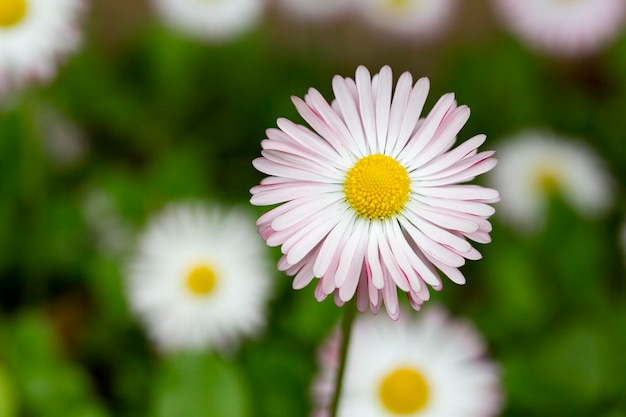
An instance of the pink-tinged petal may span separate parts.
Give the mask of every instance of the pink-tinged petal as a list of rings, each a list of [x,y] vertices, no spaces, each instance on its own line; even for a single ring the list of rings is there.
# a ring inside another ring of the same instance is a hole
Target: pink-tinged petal
[[[419,128],[419,118],[426,100],[430,85],[427,78],[421,78],[417,82],[412,90],[411,90],[398,137],[394,145],[392,152],[394,156],[398,155],[398,160],[400,160],[400,156],[403,150],[411,140],[412,136]]]
[[[407,169],[412,170],[425,164],[437,157],[449,149],[454,143],[458,134],[469,118],[470,114],[470,109],[466,106],[462,106],[452,109],[443,121],[435,133],[433,138],[415,158],[411,165]]]
[[[336,194],[323,194],[316,199],[313,199],[297,206],[284,214],[274,219],[271,225],[274,230],[279,231],[287,229],[304,220],[313,218],[320,214],[323,211],[328,211],[328,213],[323,213],[325,217],[332,217],[337,218],[334,208],[337,202],[342,200],[343,196]],[[303,198],[298,200],[304,200]]]
[[[264,149],[261,153],[262,157],[281,165],[298,168],[315,174],[323,172],[325,176],[333,178],[340,181],[343,178],[345,170],[337,168],[330,162],[322,158],[318,158],[312,159],[309,157],[272,149]]]
[[[417,178],[419,185],[432,187],[437,186],[461,183],[472,180],[477,176],[490,170],[497,165],[497,160],[484,154],[492,154],[492,152],[485,152],[471,157],[470,161],[464,160],[441,172],[431,175],[426,178],[412,175],[413,173],[409,174],[411,178]]]
[[[432,187],[420,187],[418,191],[420,194],[432,197],[456,200],[472,200],[493,203],[499,201],[500,196],[498,191],[493,189],[483,187],[475,185],[448,185],[450,186]]]
[[[323,138],[329,143],[337,154],[343,158],[346,158],[348,154],[344,146],[341,137],[341,133],[337,131],[334,127],[327,123],[317,112],[301,99],[296,97],[291,98],[299,113],[308,124]]]
[[[294,167],[288,166],[271,161],[266,158],[260,157],[253,160],[253,166],[258,170],[266,174],[281,177],[293,178],[294,180],[313,181],[324,183],[336,183],[336,178],[327,176],[317,172],[312,172]]]
[[[411,289],[407,278],[399,267],[386,239],[379,241],[381,257],[383,263],[384,275],[389,277],[393,283],[399,287],[403,291],[407,291]],[[389,283],[384,284],[389,286]]]
[[[319,302],[321,302],[325,300],[329,293],[325,293],[322,289],[323,283],[322,279],[319,279],[315,289],[314,294],[315,299]]]
[[[304,126],[298,125],[286,119],[280,118],[276,121],[280,129],[268,129],[266,132],[268,139],[261,142],[262,149],[276,149],[309,156],[323,158],[331,163],[340,164],[343,159],[336,149],[332,147],[328,140],[321,137]]]
[[[380,258],[379,241],[383,238],[382,233],[382,225],[378,222],[372,222],[370,225],[370,230],[369,239],[365,261],[371,274],[370,278],[374,287],[378,289],[382,289],[384,284],[383,275],[383,270]]]
[[[478,243],[485,244],[489,243],[492,241],[490,236],[488,233],[480,232],[477,232],[473,233],[465,234],[466,237]]]
[[[465,278],[458,268],[451,266],[441,262],[437,259],[431,256],[427,253],[425,253],[428,259],[449,278],[453,282],[459,285],[463,285],[467,282]]]
[[[411,205],[411,209],[415,211],[416,214],[422,217],[426,220],[434,224],[447,229],[468,233],[472,233],[479,230],[479,226],[477,222],[457,215],[451,210],[447,210],[443,211],[439,208],[435,208],[417,204]]]
[[[303,198],[336,193],[343,193],[343,186],[339,184],[321,184],[312,182],[294,181],[288,184],[262,185],[255,186],[250,191],[252,195],[250,200],[251,204],[259,206],[264,206],[287,202],[294,200],[294,197]]]
[[[369,305],[370,301],[368,290],[367,275],[365,270],[363,270],[360,275],[356,293],[356,299],[357,307],[358,311],[362,313],[366,311]]]
[[[360,115],[348,89],[346,81],[342,78],[338,76],[335,76],[332,83],[337,103],[344,118],[344,121],[350,132],[351,137],[355,139],[354,140],[356,147],[359,151],[359,155],[363,156],[368,154],[366,143],[361,123]]]
[[[441,123],[446,113],[455,105],[454,94],[450,93],[441,97],[427,116],[424,121],[406,145],[400,152],[397,159],[405,166],[412,166],[414,161],[433,138],[433,136]]]
[[[397,259],[399,267],[406,278],[412,290],[417,291],[421,287],[422,283],[418,274],[412,263],[412,258],[415,256],[402,233],[400,225],[395,221],[386,222],[386,232],[389,237],[390,247],[395,258]]]
[[[310,89],[308,94],[305,97],[305,101],[323,120],[330,127],[338,134],[337,138],[339,142],[338,143],[341,148],[346,147],[351,152],[355,153],[359,149],[355,140],[352,136],[348,128],[340,116],[326,101],[318,91],[314,89]]]
[[[495,210],[492,206],[482,203],[471,201],[453,200],[438,198],[423,196],[416,196],[415,200],[420,203],[433,207],[441,207],[478,216],[490,216],[494,214]]]
[[[424,300],[423,300],[419,297],[409,293],[409,297],[408,297],[410,305],[414,310],[419,311],[421,308],[423,304]]]
[[[461,256],[453,251],[427,237],[408,220],[400,216],[399,220],[402,226],[409,234],[417,246],[425,253],[435,258],[448,265],[455,267],[459,267],[465,264],[465,259]]]
[[[372,89],[372,83],[369,71],[365,67],[361,66],[356,70],[356,84],[358,91],[358,101],[362,124],[369,153],[376,153],[378,148],[377,143],[377,137],[375,120],[374,105]]]
[[[406,209],[404,213],[408,220],[427,236],[434,241],[448,247],[463,256],[472,249],[472,246],[464,239],[450,232],[444,228],[441,228],[425,220],[410,209]]]
[[[284,243],[281,249],[287,256],[287,261],[292,264],[296,263],[306,256],[315,246],[319,244],[322,240],[329,232],[336,223],[337,219],[328,219],[322,217],[316,219],[298,231]]]
[[[482,254],[476,249],[472,247],[472,248],[469,252],[461,254],[467,259],[472,260],[478,260],[482,259]]]
[[[340,299],[344,301],[350,300],[355,294],[360,278],[364,264],[363,259],[366,247],[367,239],[367,234],[361,233],[360,240],[356,250],[356,254],[350,264],[350,268],[347,274],[347,278],[344,283],[339,289],[338,294]]]
[[[452,150],[424,164],[415,170],[415,174],[421,177],[434,174],[450,167],[459,161],[467,157],[473,152],[475,152],[477,148],[483,144],[486,139],[486,135],[477,135],[472,138],[464,142]]]
[[[386,147],[386,141],[389,123],[391,99],[393,86],[392,71],[389,66],[384,66],[379,73],[378,82],[375,98],[376,124],[377,147],[375,152],[384,152]]]
[[[398,140],[402,126],[405,112],[407,108],[409,98],[411,94],[413,81],[410,73],[406,72],[402,74],[397,82],[391,105],[389,117],[389,122],[387,138],[385,146],[385,154],[391,155],[395,155],[393,150]]]
[[[352,232],[342,249],[338,267],[334,277],[334,282],[336,287],[341,289],[348,278],[352,265],[358,265],[359,270],[356,279],[360,274],[360,269],[363,262],[363,257],[364,253],[360,253],[360,249],[366,241],[367,235],[365,229],[364,222],[357,221],[353,225]],[[346,301],[348,300],[344,297],[340,297]]]
[[[388,314],[393,321],[398,320],[400,313],[396,287],[391,282],[387,281],[382,291],[385,305]]]
[[[349,220],[348,214],[344,212],[340,214],[342,218],[327,236],[322,245],[318,257],[316,258],[313,270],[316,276],[321,276],[325,275],[334,257],[337,257],[340,252],[340,244],[345,235],[348,228],[353,226],[353,221]]]
[[[292,283],[292,288],[296,290],[301,289],[305,287],[313,280],[314,276],[312,266],[312,261],[305,264],[295,276]]]

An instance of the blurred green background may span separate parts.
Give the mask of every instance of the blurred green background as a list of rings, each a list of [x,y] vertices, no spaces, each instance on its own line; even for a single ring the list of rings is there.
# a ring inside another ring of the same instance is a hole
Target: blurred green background
[[[291,289],[291,279],[277,272],[266,333],[228,355],[158,355],[128,310],[122,287],[125,262],[132,254],[135,236],[149,216],[174,199],[208,199],[247,207],[250,188],[263,177],[250,164],[259,154],[265,128],[274,127],[277,116],[301,121],[289,98],[315,86],[330,100],[332,75],[353,76],[357,65],[366,65],[372,73],[389,63],[396,79],[406,69],[415,77],[428,76],[432,85],[427,110],[444,92],[455,91],[459,103],[471,106],[472,115],[460,139],[484,132],[489,137],[485,149],[496,147],[501,138],[525,128],[546,128],[586,140],[605,159],[618,184],[616,204],[607,215],[594,221],[584,220],[555,196],[545,230],[523,238],[494,217],[493,243],[480,248],[485,258],[462,268],[469,281],[462,288],[449,282],[434,297],[458,315],[472,318],[488,342],[490,354],[502,365],[507,404],[502,416],[626,416],[626,286],[619,231],[625,216],[624,189],[626,182],[626,33],[595,56],[564,61],[533,53],[500,27],[487,1],[463,2],[444,36],[425,44],[382,36],[349,17],[326,23],[297,20],[271,7],[257,28],[233,41],[215,46],[190,40],[164,27],[147,3],[122,0],[94,1],[84,22],[85,46],[61,67],[58,78],[48,86],[31,88],[0,112],[0,417],[21,416],[135,416],[292,417],[310,414],[309,384],[316,370],[315,350],[342,313],[330,300],[318,304],[313,297],[313,286],[297,292]],[[74,135],[76,140],[63,148],[66,135]],[[248,208],[260,214],[264,208]]]

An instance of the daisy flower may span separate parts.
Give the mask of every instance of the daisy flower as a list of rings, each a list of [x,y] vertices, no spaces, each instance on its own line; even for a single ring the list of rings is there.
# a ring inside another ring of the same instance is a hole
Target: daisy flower
[[[582,142],[547,132],[530,130],[520,133],[504,140],[498,148],[500,164],[488,178],[491,184],[501,190],[502,198],[500,214],[503,220],[524,232],[531,232],[541,228],[546,220],[549,197],[557,193],[584,217],[593,218],[608,210],[613,200],[613,181],[603,162],[594,151]]]
[[[352,0],[279,0],[279,5],[286,11],[291,13],[296,16],[316,20],[324,20],[331,19],[345,12],[352,3]]]
[[[270,289],[270,280],[264,255],[264,246],[255,232],[252,219],[238,211],[224,212],[216,208],[210,208],[195,204],[176,203],[168,206],[151,220],[139,241],[138,253],[129,268],[127,292],[131,308],[145,326],[150,336],[162,351],[209,348],[228,349],[242,336],[253,334],[264,325],[265,316],[264,312]]]
[[[228,41],[251,29],[260,19],[264,6],[264,0],[153,0],[153,4],[163,20],[173,28],[189,36],[203,40],[218,42]]]
[[[83,9],[83,2],[79,0],[1,0],[0,5],[0,95],[5,95],[31,82],[45,82],[54,77],[59,59],[74,51],[79,45],[81,36],[76,25]]]
[[[576,56],[589,54],[598,50],[615,38],[622,29],[626,8],[626,0],[494,0],[497,11],[508,28],[532,48],[551,54],[562,56]]]
[[[398,416],[423,417],[454,416],[473,417],[488,417],[497,415],[503,404],[499,370],[495,363],[485,358],[486,346],[479,333],[469,322],[451,319],[445,310],[437,306],[430,306],[417,316],[405,315],[397,323],[374,316],[361,316],[356,319],[352,331],[337,416],[342,417],[356,416],[365,417],[394,417]],[[327,417],[336,381],[339,349],[334,348],[337,343],[332,342],[322,348],[328,351],[320,365],[320,372],[313,384],[314,402],[317,407],[313,415],[317,417]]]
[[[486,139],[479,134],[452,150],[457,134],[468,119],[470,111],[466,106],[457,106],[453,94],[444,95],[425,118],[419,118],[430,87],[428,79],[422,78],[414,84],[408,72],[401,76],[393,93],[391,69],[386,66],[372,78],[366,68],[358,67],[355,80],[338,76],[333,79],[333,88],[336,98],[330,106],[316,89],[310,89],[304,100],[294,97],[293,102],[301,115],[315,131],[282,118],[277,121],[279,129],[267,129],[267,139],[262,141],[262,156],[253,161],[255,168],[269,176],[251,190],[254,205],[280,205],[261,216],[257,222],[261,236],[271,246],[280,246],[284,255],[278,263],[279,269],[294,277],[293,288],[302,288],[318,277],[315,294],[318,301],[333,293],[338,306],[349,300],[356,294],[359,311],[364,311],[369,306],[376,314],[384,300],[388,314],[395,319],[399,314],[397,287],[406,292],[414,309],[430,298],[426,283],[438,290],[443,286],[437,268],[459,285],[466,281],[459,269],[467,259],[477,260],[482,256],[465,238],[482,243],[490,242],[491,225],[487,220],[495,211],[488,203],[499,201],[498,191],[473,185],[459,185],[491,169],[496,163],[492,151],[478,153],[477,149]]]
[[[362,17],[364,21],[373,27],[391,34],[406,36],[419,37],[420,39],[437,37],[448,26],[454,14],[457,4],[456,0],[356,0],[358,12]]]

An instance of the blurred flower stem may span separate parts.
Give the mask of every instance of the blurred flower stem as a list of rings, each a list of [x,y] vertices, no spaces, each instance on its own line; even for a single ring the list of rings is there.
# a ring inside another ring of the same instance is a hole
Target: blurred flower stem
[[[352,328],[356,315],[357,310],[356,305],[355,298],[354,298],[346,304],[343,309],[344,311],[341,324],[341,344],[339,368],[338,370],[335,389],[331,406],[331,417],[337,417],[338,407],[340,397],[343,386],[343,381],[351,335]]]

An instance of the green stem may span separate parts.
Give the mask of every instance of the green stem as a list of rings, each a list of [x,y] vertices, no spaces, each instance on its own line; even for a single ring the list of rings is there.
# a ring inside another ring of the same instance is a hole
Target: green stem
[[[331,417],[337,417],[338,406],[341,395],[341,391],[343,387],[343,381],[347,359],[347,355],[351,336],[352,328],[356,315],[356,303],[354,299],[344,306],[344,312],[341,325],[341,346],[339,367],[336,381],[335,390],[331,407]]]

